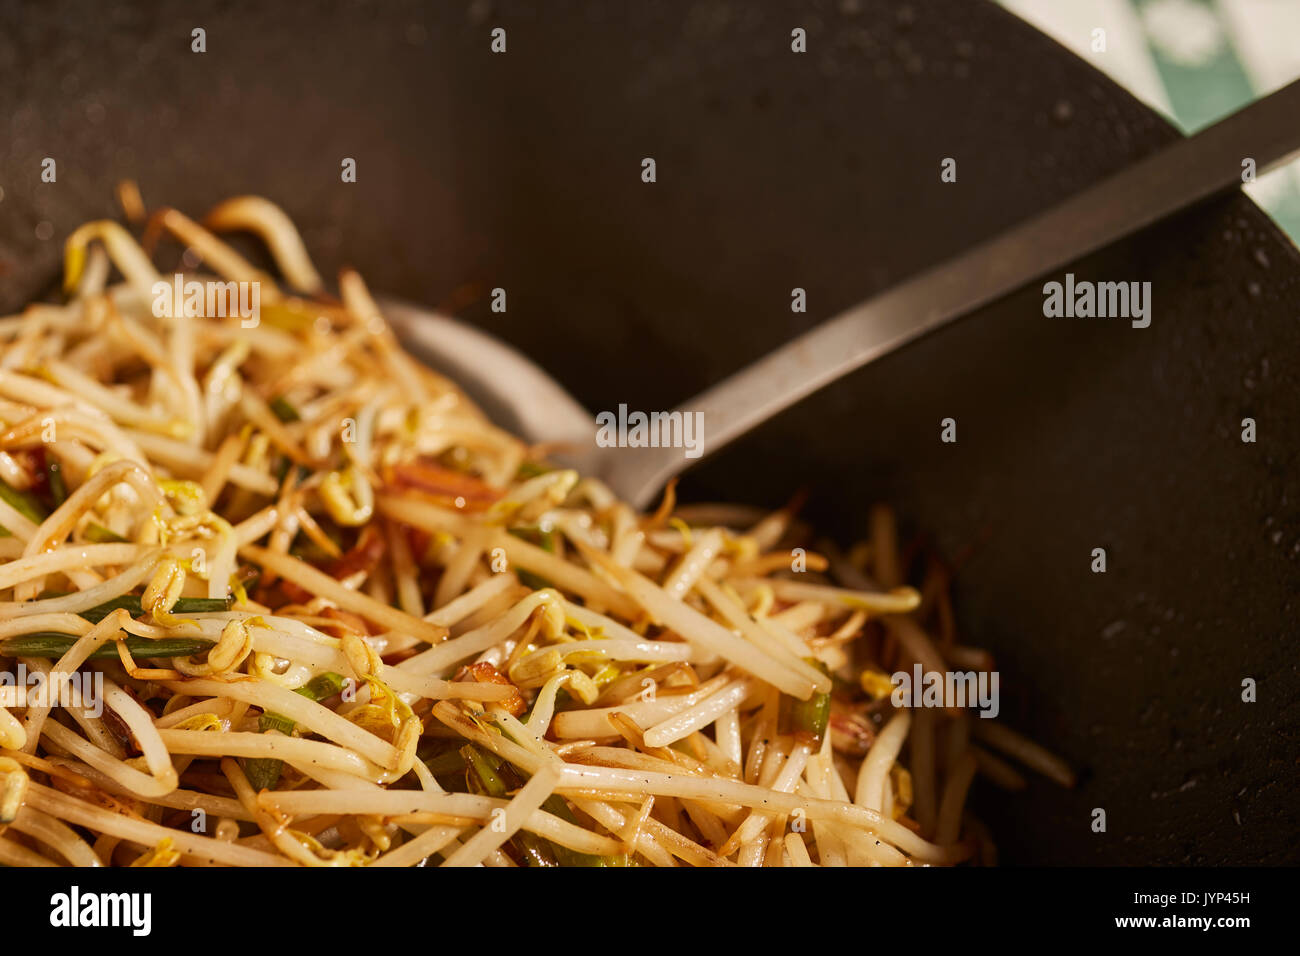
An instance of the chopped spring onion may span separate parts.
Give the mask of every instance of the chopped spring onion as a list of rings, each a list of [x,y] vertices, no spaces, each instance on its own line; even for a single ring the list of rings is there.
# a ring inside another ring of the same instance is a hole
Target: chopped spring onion
[[[90,522],[86,528],[84,534],[85,539],[94,543],[127,542],[127,538],[98,523]]]
[[[269,406],[278,419],[282,422],[287,423],[300,421],[301,417],[297,409],[282,396],[277,396],[269,402]]]
[[[0,655],[11,657],[27,657],[59,660],[79,639],[73,635],[57,632],[43,631],[12,637],[0,642]],[[210,640],[197,638],[168,638],[152,639],[129,635],[125,640],[127,649],[133,657],[150,658],[164,658],[190,656],[211,648],[214,643]],[[114,642],[110,642],[98,648],[89,655],[88,660],[117,659],[118,655]]]
[[[257,792],[274,789],[278,783],[283,767],[282,761],[276,758],[250,758],[244,761],[244,770],[251,786]],[[344,678],[336,672],[326,672],[313,678],[294,692],[317,702],[334,696],[343,690]],[[288,718],[274,712],[266,711],[259,718],[259,732],[264,733],[275,731],[291,737],[297,724]]]
[[[47,516],[46,511],[37,498],[30,491],[22,491],[15,489],[0,478],[0,498],[24,516],[38,525],[44,521]]]
[[[56,508],[62,505],[67,497],[66,485],[62,473],[62,467],[59,461],[51,456],[47,456],[46,473],[47,485],[52,500]]]
[[[508,766],[493,755],[470,743],[460,749],[460,754],[466,763],[466,773],[470,791],[498,798],[505,798],[513,787],[508,784],[501,774],[506,773],[515,778]],[[523,865],[531,867],[553,867],[558,865],[555,855],[549,842],[531,833],[520,830],[507,844],[519,857]]]
[[[828,725],[831,707],[831,695],[827,693],[814,693],[808,700],[802,701],[789,695],[781,695],[781,730],[791,733],[809,743],[814,750],[820,747]]]
[[[520,831],[506,844],[516,851],[525,866],[558,866],[574,867],[629,866],[634,865],[627,855],[599,856],[580,852],[552,842],[526,831]],[[472,791],[504,799],[522,787],[526,781],[511,765],[492,753],[473,744],[461,748],[459,752],[467,766],[467,777]],[[557,794],[552,794],[542,803],[542,810],[576,826],[577,820],[565,800]]]
[[[80,616],[96,624],[113,611],[119,608],[125,608],[132,617],[144,614],[140,595],[124,595],[80,612]],[[177,600],[171,609],[171,614],[216,613],[228,611],[232,605],[232,600],[227,598],[194,598],[182,597]]]

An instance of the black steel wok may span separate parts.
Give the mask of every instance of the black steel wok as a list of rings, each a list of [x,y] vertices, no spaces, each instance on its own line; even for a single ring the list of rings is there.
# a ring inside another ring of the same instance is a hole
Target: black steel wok
[[[51,284],[62,238],[81,220],[115,213],[111,187],[121,176],[137,179],[147,200],[200,213],[220,198],[253,191],[274,198],[298,220],[324,274],[353,263],[380,291],[453,310],[532,354],[592,409],[666,408],[813,323],[1153,151],[1178,134],[1100,73],[989,3],[846,0],[836,3],[467,3],[57,3],[0,7],[0,310],[11,311]],[[956,585],[963,637],[997,652],[1006,717],[1085,768],[1075,792],[1036,782],[1022,795],[978,795],[1008,863],[1275,863],[1300,861],[1296,803],[1298,702],[1295,655],[1300,574],[1300,255],[1246,197],[1216,201],[1075,265],[1080,278],[1152,281],[1155,317],[1147,330],[1116,321],[1043,318],[1041,291],[1032,287],[829,388],[687,477],[687,494],[774,503],[808,485],[811,516],[842,540],[863,532],[867,505],[884,498],[951,555],[974,546]],[[485,289],[507,288],[508,312],[490,312]],[[489,52],[489,29],[507,29],[507,54]],[[957,419],[958,443],[940,443],[940,419]],[[940,183],[942,158],[958,159],[958,183]],[[793,287],[807,289],[809,313],[790,313]],[[1108,572],[1090,572],[1092,548],[1107,548]],[[807,30],[808,53],[790,52],[792,28]],[[40,182],[42,158],[57,160],[57,183]],[[1241,442],[1241,420],[1258,420],[1258,442]],[[656,158],[658,182],[641,182],[642,158]],[[356,159],[358,182],[339,181],[343,158]],[[1089,828],[1094,807],[1107,809],[1107,833]],[[1258,702],[1241,702],[1246,677],[1258,681]],[[193,28],[206,30],[206,53],[191,52]]]

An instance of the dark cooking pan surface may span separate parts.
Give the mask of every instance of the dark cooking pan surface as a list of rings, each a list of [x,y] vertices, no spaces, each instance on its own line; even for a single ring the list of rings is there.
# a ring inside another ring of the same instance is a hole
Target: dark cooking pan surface
[[[593,409],[666,407],[820,319],[1145,155],[1177,134],[1089,66],[988,3],[828,3],[462,3],[234,4],[5,6],[0,32],[0,309],[14,310],[55,276],[59,240],[85,218],[114,214],[112,183],[132,176],[148,200],[198,213],[228,194],[260,192],[283,204],[301,226],[324,274],[354,263],[378,290],[457,310],[534,355]],[[862,532],[867,503],[885,497],[952,554],[977,544],[957,584],[963,638],[997,652],[1008,718],[1086,768],[1085,784],[1070,794],[1036,782],[1026,795],[981,800],[1006,860],[1018,862],[1295,862],[1296,586],[1300,548],[1298,275],[1297,253],[1247,199],[1233,196],[1076,265],[1080,277],[1153,282],[1154,323],[1142,331],[1111,320],[1045,320],[1038,291],[1028,290],[829,389],[689,477],[689,494],[777,502],[798,485],[813,488],[812,513],[843,539]],[[483,291],[506,287],[509,311],[490,313]],[[508,29],[508,54],[488,53],[488,29]],[[958,444],[939,444],[941,418],[958,419]],[[1258,444],[1238,440],[1243,416],[1259,418]],[[809,54],[789,53],[790,29],[808,30]],[[1108,573],[1088,572],[1091,548],[1108,548]],[[808,290],[809,314],[788,311],[793,286]],[[958,159],[958,183],[940,184],[939,161]],[[1259,703],[1240,703],[1242,678],[1259,681]],[[640,183],[640,160],[655,157],[659,182]],[[338,181],[343,157],[357,159],[358,183]],[[58,183],[39,183],[44,156],[57,159]],[[208,53],[190,53],[190,30],[205,28]],[[1088,829],[1094,807],[1107,809],[1108,833]]]

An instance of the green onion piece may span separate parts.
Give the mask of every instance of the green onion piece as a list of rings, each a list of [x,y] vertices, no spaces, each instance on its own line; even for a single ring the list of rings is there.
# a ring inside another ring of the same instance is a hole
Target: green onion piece
[[[542,464],[530,461],[525,461],[519,467],[515,476],[516,480],[523,480],[545,474],[552,470]]]
[[[58,660],[77,642],[78,637],[66,633],[44,631],[12,637],[0,642],[0,654],[10,657],[28,657]],[[127,648],[133,657],[162,658],[189,656],[211,648],[213,644],[211,640],[188,638],[165,638],[154,640],[136,636],[130,636],[125,639]],[[115,642],[110,642],[98,648],[89,655],[88,660],[118,659]]]
[[[468,776],[472,785],[477,780],[484,794],[503,798],[524,784],[524,778],[511,766],[493,754],[473,745],[468,745],[459,751],[469,766]],[[551,863],[531,862],[527,865],[555,865],[575,867],[620,866],[637,865],[626,855],[603,857],[582,853],[559,845],[522,830],[511,843],[542,844]],[[563,798],[553,793],[542,805],[542,810],[578,826],[578,821]],[[526,861],[531,857],[524,846],[517,846]]]
[[[275,789],[283,768],[282,761],[276,758],[249,758],[244,761],[244,770],[254,790]],[[343,676],[334,672],[325,672],[313,678],[294,692],[317,702],[340,693],[345,685]],[[259,732],[265,733],[274,730],[291,737],[296,725],[294,721],[277,713],[266,711],[259,718]]]
[[[47,516],[43,507],[37,498],[30,492],[14,489],[0,478],[0,498],[16,510],[38,525],[44,521]]]
[[[301,417],[297,409],[282,396],[277,396],[268,403],[270,408],[280,421],[286,423],[300,421]]]
[[[274,789],[278,783],[282,770],[282,761],[275,758],[246,758],[243,762],[243,768],[250,785],[255,792]]]
[[[294,721],[278,713],[267,711],[262,714],[259,719],[259,731],[264,733],[273,730],[280,732],[287,736],[291,736],[296,725]]]
[[[133,617],[143,613],[140,595],[126,595],[79,612],[80,616],[96,624],[115,609],[125,608]],[[234,600],[227,598],[183,598],[177,600],[172,609],[172,614],[225,612],[230,609]]]
[[[129,540],[123,536],[100,524],[91,522],[87,526],[84,535],[87,540],[96,543],[105,543],[124,542]]]
[[[471,791],[505,799],[513,785],[521,782],[511,769],[492,754],[472,744],[461,748],[460,753],[467,763],[467,780]],[[520,830],[507,842],[527,867],[553,867],[559,865],[551,843],[531,832]]]
[[[341,693],[344,688],[345,679],[342,675],[334,672],[326,672],[312,678],[304,686],[297,689],[296,693],[318,702]]]
[[[467,765],[466,760],[458,750],[449,750],[442,753],[436,753],[424,759],[425,765],[434,777],[443,777],[465,772]]]
[[[62,505],[67,497],[66,485],[62,475],[60,462],[46,454],[46,469],[47,483],[53,503],[56,508]]]
[[[552,586],[549,581],[531,572],[516,568],[516,574],[519,579],[520,583],[535,591],[546,589]]]
[[[831,707],[831,697],[829,693],[814,693],[806,702],[785,694],[780,699],[779,726],[782,733],[792,733],[803,742],[809,743],[814,750],[820,747],[827,729]]]
[[[467,766],[468,772],[472,774],[479,786],[486,795],[499,798],[506,798],[509,788],[498,771],[502,766],[501,762],[485,751],[473,744],[462,747],[459,751]]]
[[[213,613],[229,611],[233,603],[233,598],[209,598],[183,597],[178,599],[172,609],[172,613]]]

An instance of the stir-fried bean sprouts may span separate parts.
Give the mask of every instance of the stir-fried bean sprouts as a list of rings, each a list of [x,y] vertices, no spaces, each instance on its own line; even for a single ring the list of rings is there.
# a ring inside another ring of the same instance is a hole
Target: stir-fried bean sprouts
[[[66,301],[0,319],[0,783],[0,865],[802,866],[959,864],[982,856],[988,833],[966,808],[974,776],[1013,791],[1026,785],[1014,762],[1070,786],[1071,769],[1030,739],[949,701],[929,710],[893,700],[890,674],[993,667],[990,653],[955,639],[945,570],[913,589],[893,512],[874,507],[863,545],[817,554],[794,505],[769,513],[734,504],[677,506],[672,488],[654,514],[641,517],[597,481],[551,467],[541,453],[493,426],[456,387],[403,353],[358,274],[348,271],[330,298],[288,216],[263,198],[231,199],[197,222],[172,209],[148,211],[132,183],[119,190],[130,223],[177,239],[211,271],[168,275],[124,226],[107,220],[83,225],[66,241]],[[230,230],[260,237],[285,287],[217,235]],[[260,315],[243,314],[241,282],[260,285]],[[160,294],[173,286],[217,291],[191,302]]]

